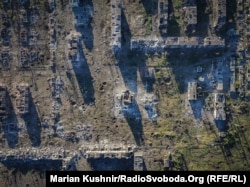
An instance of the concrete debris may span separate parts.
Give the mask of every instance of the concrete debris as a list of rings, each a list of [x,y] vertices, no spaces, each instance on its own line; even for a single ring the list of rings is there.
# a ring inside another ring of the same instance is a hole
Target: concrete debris
[[[208,48],[206,49],[213,48],[223,48],[225,45],[225,40],[219,37],[207,37],[203,38],[199,37],[172,37],[162,38],[154,36],[156,37],[152,38],[154,37],[146,38],[136,38],[131,40],[131,49],[133,50],[152,51],[162,51],[167,49],[184,48]]]

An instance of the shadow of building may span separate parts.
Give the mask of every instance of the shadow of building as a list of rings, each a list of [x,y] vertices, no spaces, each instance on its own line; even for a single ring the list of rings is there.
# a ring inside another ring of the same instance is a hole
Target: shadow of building
[[[18,136],[19,138],[18,131],[19,131],[18,126],[18,122],[17,117],[15,113],[13,103],[12,105],[11,99],[7,90],[6,89],[5,101],[8,106],[6,109],[6,117],[2,119],[1,118],[2,124],[2,128],[4,133],[4,137],[6,138],[9,148],[16,148],[16,147],[18,143]]]
[[[92,23],[93,5],[92,0],[88,0],[86,1],[79,1],[79,2],[78,6],[73,6],[72,8],[74,19],[74,25],[77,31],[81,33],[82,37],[81,39],[83,42],[87,50],[88,49],[90,52],[93,48],[93,30]]]
[[[21,114],[21,116],[23,119],[25,123],[28,135],[30,140],[33,147],[39,147],[41,143],[41,131],[40,120],[39,116],[35,103],[34,104],[30,91],[29,93],[29,112],[24,114]]]
[[[89,66],[85,57],[82,46],[81,42],[79,42],[78,45],[78,50],[79,60],[73,60],[71,61],[75,75],[81,91],[84,101],[86,104],[90,104],[95,102],[95,98],[94,95],[95,93],[93,85],[93,78],[90,71]]]

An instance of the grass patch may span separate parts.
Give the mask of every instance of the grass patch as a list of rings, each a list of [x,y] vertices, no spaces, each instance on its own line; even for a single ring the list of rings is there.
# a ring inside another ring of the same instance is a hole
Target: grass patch
[[[173,5],[175,9],[180,9],[182,6],[183,1],[181,0],[172,0]]]

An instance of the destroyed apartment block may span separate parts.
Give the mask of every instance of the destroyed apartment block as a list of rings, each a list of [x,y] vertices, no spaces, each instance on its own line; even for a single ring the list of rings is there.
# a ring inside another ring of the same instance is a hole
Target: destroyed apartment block
[[[70,5],[72,8],[75,7],[79,7],[79,2],[80,4],[79,0],[70,0]]]
[[[238,68],[238,79],[240,83],[243,83],[244,79],[244,66],[243,65],[239,65]]]
[[[55,124],[59,122],[60,118],[60,108],[58,102],[59,101],[53,100],[52,99],[51,107],[50,111],[51,123]]]
[[[154,38],[142,38],[132,39],[131,42],[131,50],[136,49],[146,51],[161,51],[166,49],[183,48],[221,48],[225,47],[225,40],[219,37],[207,37],[203,38],[199,37],[170,37],[164,38],[156,37]]]
[[[164,169],[164,171],[168,171],[173,169],[174,165],[174,163],[172,159],[172,155],[170,152],[167,159],[166,157],[163,161]]]
[[[246,88],[246,96],[249,97],[250,97],[250,63],[247,68],[246,77],[247,77]]]
[[[3,69],[9,69],[10,65],[10,59],[9,48],[3,48],[1,52],[0,50],[0,62]]]
[[[184,21],[185,27],[185,32],[192,34],[195,32],[197,23],[197,7],[195,3],[192,3],[187,1],[184,5],[183,10],[182,8]]]
[[[21,67],[25,67],[29,66],[29,56],[28,52],[26,48],[20,48],[19,55],[19,66]]]
[[[125,109],[127,108],[133,103],[134,99],[134,93],[130,92],[132,91],[127,90],[125,91],[123,91],[120,98],[121,104],[121,106]]]
[[[155,69],[151,67],[148,67],[144,66],[146,67],[142,67],[139,69],[141,76],[142,77],[148,79],[148,80],[151,79],[153,80],[155,77]]]
[[[35,24],[37,21],[39,17],[39,13],[37,8],[34,6],[32,6],[30,10],[30,15],[29,19],[31,24]]]
[[[38,44],[38,33],[37,35],[36,31],[32,30],[30,33],[29,38],[29,46],[35,46],[35,48]]]
[[[226,22],[226,15],[227,17],[226,13],[227,9],[226,11],[226,0],[220,0],[216,1],[214,0],[210,0],[211,4],[212,2],[212,7],[213,25],[212,25],[215,30],[220,31],[221,31],[221,29],[225,26]]]
[[[221,69],[218,69],[217,74],[217,79],[216,77],[217,81],[217,89],[216,87],[217,91],[218,92],[223,92],[224,88],[223,75],[223,73]]]
[[[242,1],[238,1],[237,4],[238,2],[237,9],[237,21],[244,21],[244,9]]]
[[[158,103],[156,101],[152,101],[146,100],[144,104],[144,107],[147,112],[149,119],[154,120],[152,121],[156,121],[158,117]]]
[[[75,26],[79,27],[81,26],[85,26],[87,27],[90,21],[90,15],[92,14],[90,9],[86,8],[78,7],[79,8],[74,8],[74,22]]]
[[[64,83],[62,79],[60,78],[52,78],[52,97],[57,98],[55,99],[60,98],[60,96],[63,92],[63,87]]]
[[[247,20],[250,20],[250,5],[248,5],[247,11],[246,11],[246,18],[247,18]],[[249,3],[250,4],[250,3]]]
[[[20,33],[20,42],[24,45],[25,43],[26,45],[28,41],[28,37],[27,34],[28,34],[26,29],[25,28],[21,28]]]
[[[3,119],[7,117],[9,111],[8,110],[7,95],[7,87],[2,85],[0,85],[0,119]]]
[[[73,60],[71,61],[76,61],[78,58],[78,52],[79,48],[78,44],[79,40],[78,38],[73,36],[72,38],[68,40],[68,59]]]
[[[189,102],[191,100],[197,100],[197,82],[188,82],[188,98]]]
[[[11,33],[9,29],[7,27],[3,27],[1,30],[1,37],[4,45],[9,45]]]
[[[121,48],[121,4],[120,0],[111,0],[111,45],[113,49],[113,50],[117,50]]]
[[[249,38],[249,45],[247,46],[247,50],[245,52],[245,58],[248,62],[250,59],[250,35]],[[249,62],[248,63],[249,65]]]
[[[10,22],[9,17],[8,19],[7,13],[2,13],[1,18],[2,16],[2,21],[3,25],[8,25]]]
[[[13,123],[9,123],[8,126],[8,132],[12,133],[16,133],[18,131],[17,126],[19,124]]]
[[[27,148],[21,147],[17,149],[12,149],[5,152],[3,155],[2,151],[0,155],[0,160],[1,162],[5,160],[6,161],[11,161],[9,162],[20,160],[26,160],[35,161],[44,160],[42,161],[62,160],[62,162],[65,158],[65,153],[66,151],[62,148],[57,148],[55,147],[52,149],[48,147],[42,148],[33,148],[35,147]],[[11,123],[13,124],[11,125],[17,125],[15,124]],[[69,154],[66,156],[70,156]]]
[[[244,97],[245,91],[244,81],[245,79],[245,75],[244,71],[245,67],[243,65],[239,65],[238,68],[238,89],[239,95],[240,97]]]
[[[236,91],[235,87],[235,83],[236,71],[235,62],[233,59],[230,63],[230,69],[231,73],[230,78],[230,92],[233,93]]]
[[[54,29],[55,27],[56,19],[55,21],[54,15],[50,15],[49,22],[49,27],[50,29]]]
[[[250,37],[249,35],[248,41],[249,41],[246,47],[245,54],[245,59],[247,60],[247,64],[250,64]]]
[[[26,9],[21,9],[19,13],[19,17],[21,22],[24,24],[29,22],[28,18],[28,14]]]
[[[250,37],[250,18],[248,21],[247,19],[247,24],[246,35],[249,41]]]
[[[76,125],[74,129],[76,132],[76,138],[79,140],[83,140],[90,141],[92,138],[92,134],[93,130],[92,125]]]
[[[133,158],[133,154],[135,149],[136,149],[136,146],[131,144],[123,144],[109,143],[104,140],[97,144],[90,144],[87,146],[83,145],[79,150],[83,155],[86,158],[100,158],[100,156],[104,158],[104,157],[109,158],[116,158],[121,159],[119,158],[124,158],[128,159]],[[106,156],[104,155],[106,152]]]
[[[246,79],[249,84],[250,82],[250,63],[247,68],[246,74],[246,78],[248,79]]]
[[[84,155],[88,160],[91,159],[105,158],[116,159],[131,159],[132,157],[132,152],[125,150],[108,150],[110,151],[102,150],[87,150]]]
[[[165,34],[167,33],[168,21],[168,0],[159,0],[158,3],[158,14],[159,20],[158,27],[160,31],[160,32]]]
[[[37,50],[35,49],[31,49],[29,54],[30,56],[29,62],[30,61],[32,63],[37,61],[38,59],[39,54]]]
[[[214,108],[213,115],[215,120],[217,121],[219,121],[217,120],[222,121],[226,120],[225,105],[225,97],[224,93],[214,93]]]
[[[183,7],[189,7],[192,6],[190,7],[196,6],[196,0],[183,0]]]
[[[143,171],[144,169],[144,160],[142,152],[134,152],[134,171]]]
[[[39,51],[38,54],[38,61],[39,63],[43,63],[45,59],[45,54],[43,52]]]
[[[52,12],[55,8],[56,6],[55,0],[48,0],[49,4],[49,7]]]
[[[56,54],[55,49],[51,48],[53,49],[50,49],[50,63],[53,67],[55,65],[56,59]],[[53,64],[54,64],[54,65],[53,66]]]
[[[21,84],[16,86],[17,91],[16,94],[16,102],[15,104],[16,108],[16,112],[19,114],[25,114],[29,112],[29,104],[30,100],[29,95],[29,86],[26,84]]]
[[[29,1],[27,0],[20,0],[20,4],[23,5]]]
[[[223,76],[222,76],[218,78],[217,87],[216,88],[218,92],[222,92],[224,88],[223,80]]]
[[[49,44],[50,48],[56,48],[56,30],[53,28],[51,28],[49,33],[50,35],[50,39]]]

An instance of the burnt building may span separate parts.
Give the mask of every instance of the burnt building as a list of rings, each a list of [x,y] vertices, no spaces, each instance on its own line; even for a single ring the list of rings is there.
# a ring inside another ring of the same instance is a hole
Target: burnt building
[[[222,120],[222,121],[226,120],[226,114],[224,109],[225,107],[225,97],[224,93],[215,93],[214,96],[214,113],[213,113],[215,121],[216,120]]]
[[[223,134],[227,131],[228,128],[226,115],[225,108],[225,94],[223,93],[214,93],[214,101],[213,106],[214,108],[213,113],[214,121],[216,125],[219,132]]]
[[[0,52],[0,63],[3,70],[8,70],[10,66],[10,59],[9,48],[5,47],[7,48],[3,48]]]
[[[72,10],[73,8],[74,20],[74,25],[77,27],[89,27],[89,26],[91,19],[92,13],[92,9],[88,7],[73,7]]]
[[[73,7],[79,7],[80,2],[78,1],[80,0],[70,0],[70,6]]]
[[[120,0],[111,0],[111,45],[114,50],[117,50],[121,48],[121,4]]]
[[[17,92],[16,93],[16,100],[15,104],[16,108],[16,112],[19,114],[25,114],[29,112],[29,99],[30,101],[29,94],[29,86],[26,84],[19,84],[21,85],[17,85],[16,88]]]
[[[27,31],[24,27],[20,29],[20,41],[23,45],[27,44],[28,40],[28,35]]]
[[[189,35],[194,34],[196,32],[197,18],[197,8],[196,4],[194,0],[185,0],[183,3],[183,10],[182,8],[183,13],[183,17],[185,29],[185,32]]]
[[[170,37],[162,38],[156,37],[152,38],[152,37],[147,38],[143,37],[145,38],[140,38],[132,39],[131,42],[131,50],[138,49],[138,50],[147,51],[162,51],[168,49],[175,49],[188,48],[193,49],[191,48],[206,49],[223,49],[225,46],[225,40],[219,37],[207,37],[203,38],[199,37]]]
[[[72,36],[72,38],[68,40],[68,59],[70,60],[77,61],[78,51],[78,42],[79,42],[77,37]]]
[[[31,49],[29,54],[30,58],[29,60],[31,64],[32,63],[33,63],[37,61],[38,59],[38,54],[39,54],[37,50],[35,49]]]
[[[30,66],[29,65],[29,56],[28,52],[26,48],[20,48],[19,53],[19,67],[23,67],[22,68]]]
[[[227,15],[226,12],[226,0],[210,0],[209,2],[211,3],[212,7],[212,16],[213,22],[212,26],[216,32],[220,32],[224,31],[225,26],[226,22]]]
[[[56,5],[55,0],[48,0],[49,6],[49,7],[51,11],[55,9]]]
[[[11,34],[10,33],[10,29],[8,29],[8,28],[4,26],[1,30],[1,35],[2,43],[7,46],[8,44],[9,46]]]
[[[0,119],[6,118],[8,114],[8,109],[7,96],[6,98],[7,94],[7,87],[3,85],[0,85]]]
[[[134,155],[134,171],[143,171],[145,169],[144,166],[144,161],[142,152],[135,152]]]
[[[29,1],[27,0],[20,0],[20,4],[23,5],[27,3]]]
[[[28,18],[28,14],[26,9],[21,9],[19,12],[19,14],[20,22],[24,24],[29,22]]]
[[[122,108],[127,108],[133,103],[134,99],[134,94],[128,90],[127,90],[123,92],[122,92],[121,96],[120,100],[121,98],[121,105],[124,107]]]
[[[188,100],[197,100],[197,82],[188,82]]]
[[[1,18],[2,16],[2,21],[3,25],[8,26],[10,22],[10,20],[8,16],[7,17],[7,13],[2,13]]]
[[[38,43],[39,34],[38,33],[34,28],[30,28],[29,37],[29,46],[36,47],[37,47]]]
[[[35,25],[33,24],[37,24],[36,23],[39,18],[39,12],[37,7],[36,6],[32,6],[30,9],[30,13],[29,18],[30,24]]]
[[[158,14],[159,20],[158,27],[161,34],[167,34],[168,22],[168,5],[169,7],[168,2],[168,0],[159,0],[158,3]]]

